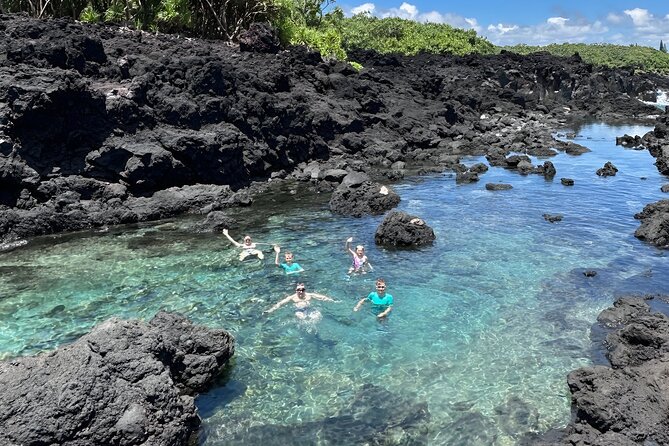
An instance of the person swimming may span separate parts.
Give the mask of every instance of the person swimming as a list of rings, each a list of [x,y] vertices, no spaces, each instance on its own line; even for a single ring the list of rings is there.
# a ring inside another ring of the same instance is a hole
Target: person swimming
[[[310,303],[311,299],[333,302],[339,302],[329,297],[316,293],[307,293],[306,288],[304,283],[298,283],[295,290],[295,294],[290,295],[285,298],[274,305],[267,310],[263,311],[263,314],[268,314],[278,309],[286,303],[293,302],[295,307],[295,315],[298,319],[316,321],[320,320],[323,317],[318,309],[310,307]]]
[[[354,252],[351,248],[351,244],[354,238],[350,237],[346,240],[345,249],[352,255],[353,261],[351,266],[348,271],[348,274],[356,273],[360,273],[364,274],[369,271],[373,271],[373,268],[366,255],[365,254],[365,250],[363,245],[357,245]]]
[[[276,254],[275,257],[275,265],[279,266],[284,270],[286,274],[293,274],[305,271],[298,263],[293,262],[294,256],[291,251],[285,251],[284,255],[285,263],[280,263],[279,260],[280,246],[274,245],[274,250]]]
[[[362,298],[356,305],[352,311],[358,312],[362,305],[368,301],[372,303],[375,310],[378,310],[377,318],[381,319],[386,317],[393,309],[393,296],[386,292],[386,284],[384,278],[377,278],[376,283],[376,291],[371,293],[367,296]]]
[[[236,242],[229,234],[228,229],[223,229],[223,234],[237,247],[242,249],[242,250],[239,256],[239,260],[242,261],[246,260],[249,256],[254,256],[261,260],[264,259],[264,254],[257,247],[258,243],[253,243],[251,237],[248,235],[244,236],[243,243]]]

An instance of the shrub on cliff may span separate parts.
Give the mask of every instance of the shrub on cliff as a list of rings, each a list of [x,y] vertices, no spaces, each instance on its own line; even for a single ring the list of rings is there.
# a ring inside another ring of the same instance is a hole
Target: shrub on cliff
[[[445,24],[423,23],[397,18],[379,18],[361,14],[343,21],[343,47],[348,51],[355,49],[372,49],[382,53],[389,53],[394,52],[403,54],[412,55],[422,52],[433,53],[447,53],[461,55],[473,53],[486,54],[491,54],[495,52],[495,46],[485,39],[477,36],[475,30],[466,30],[455,28]]]
[[[554,55],[568,57],[578,52],[583,61],[593,64],[606,66],[614,68],[629,67],[648,72],[669,73],[669,55],[653,48],[635,45],[626,46],[609,44],[574,44],[564,43],[562,44],[552,44],[545,46],[530,46],[525,44],[500,48],[508,51],[523,55],[544,51]]]

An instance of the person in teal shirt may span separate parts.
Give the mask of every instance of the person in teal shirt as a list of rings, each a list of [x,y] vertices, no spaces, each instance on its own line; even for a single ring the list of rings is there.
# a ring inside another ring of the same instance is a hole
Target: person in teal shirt
[[[288,274],[292,274],[299,273],[305,270],[297,263],[293,262],[294,258],[293,253],[287,250],[284,255],[285,263],[280,263],[279,260],[280,246],[274,245],[274,250],[276,254],[275,257],[275,264],[280,267]]]
[[[368,301],[371,302],[374,307],[381,310],[377,316],[377,318],[384,318],[392,311],[393,303],[393,296],[387,293],[386,292],[386,284],[384,279],[378,278],[376,281],[376,291],[361,299],[354,308],[354,311],[358,311],[363,304]]]

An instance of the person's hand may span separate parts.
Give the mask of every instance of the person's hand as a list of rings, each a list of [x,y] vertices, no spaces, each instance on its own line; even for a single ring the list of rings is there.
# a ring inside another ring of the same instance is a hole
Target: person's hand
[[[386,317],[386,314],[385,313],[381,313],[377,315],[377,318],[381,319]]]
[[[356,305],[353,310],[355,312],[359,311],[360,306],[358,305]]]
[[[352,243],[353,239],[353,237],[349,237],[346,241],[348,243]]]
[[[273,248],[276,253],[279,253],[280,251],[280,246],[276,245],[274,245]]]
[[[222,233],[226,235],[228,234],[228,229],[223,229]]]

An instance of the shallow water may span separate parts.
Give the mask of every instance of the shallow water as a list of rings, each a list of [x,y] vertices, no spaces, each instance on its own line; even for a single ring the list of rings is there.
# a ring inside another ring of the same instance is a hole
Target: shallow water
[[[289,305],[266,317],[260,313],[294,290],[296,277],[281,275],[268,248],[265,261],[238,262],[236,250],[220,235],[193,233],[194,220],[188,219],[111,229],[108,233],[84,233],[38,238],[19,250],[0,254],[0,356],[28,355],[73,340],[109,316],[149,318],[161,309],[183,312],[198,323],[229,329],[237,339],[237,354],[217,386],[197,399],[203,422],[201,444],[360,444],[386,435],[386,441],[407,444],[513,444],[524,434],[566,425],[571,410],[565,375],[573,369],[591,364],[595,347],[589,334],[598,313],[623,292],[669,292],[667,254],[633,238],[638,223],[632,216],[646,204],[666,197],[659,188],[667,179],[659,175],[648,152],[615,147],[614,136],[646,133],[647,127],[613,127],[597,124],[580,128],[576,140],[594,151],[577,157],[561,154],[551,159],[558,172],[553,182],[536,175],[524,176],[499,168],[491,168],[478,184],[456,185],[451,173],[409,179],[394,187],[403,199],[399,208],[422,217],[438,234],[434,246],[412,251],[387,250],[374,246],[373,234],[382,217],[352,218],[330,215],[325,197],[287,195],[269,198],[235,215],[256,240],[278,243],[293,251],[306,272],[299,276],[309,289],[338,299],[339,303],[315,302],[323,320],[312,324],[298,321]],[[397,304],[386,322],[378,322],[369,308],[352,313],[356,300],[372,291],[376,275],[385,277]],[[343,248],[348,236],[365,245],[375,273],[349,278],[345,274],[350,262]],[[620,169],[616,177],[599,178],[594,171],[610,160]],[[514,185],[511,191],[486,192],[486,182],[506,182]],[[562,221],[551,225],[542,218],[543,213],[563,213]],[[574,187],[561,186],[560,177],[574,178]],[[583,269],[596,269],[597,277],[585,278]]]

